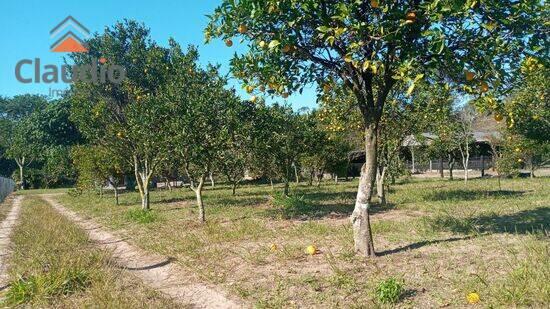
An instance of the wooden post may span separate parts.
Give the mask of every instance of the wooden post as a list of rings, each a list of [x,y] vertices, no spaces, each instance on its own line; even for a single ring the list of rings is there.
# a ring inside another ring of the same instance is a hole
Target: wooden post
[[[480,156],[481,162],[481,177],[484,177],[485,175],[485,171],[484,156],[482,155]]]

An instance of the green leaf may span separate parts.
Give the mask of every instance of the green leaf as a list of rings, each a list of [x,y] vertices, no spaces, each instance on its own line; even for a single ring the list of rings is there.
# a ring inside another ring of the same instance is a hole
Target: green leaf
[[[326,26],[319,26],[317,29],[317,31],[324,33],[325,33],[329,32],[331,28],[330,28]]]
[[[369,60],[365,60],[363,63],[362,68],[363,71],[367,71],[368,70],[370,66],[370,62]]]
[[[273,40],[269,43],[268,48],[271,49],[272,49],[280,45],[280,42],[277,40]]]
[[[408,97],[409,96],[410,96],[414,90],[415,88],[415,83],[413,82],[408,88],[406,93]]]

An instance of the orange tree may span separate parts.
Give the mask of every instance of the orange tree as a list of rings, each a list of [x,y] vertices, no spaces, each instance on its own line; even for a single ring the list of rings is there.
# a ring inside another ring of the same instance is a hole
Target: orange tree
[[[527,164],[533,177],[536,168],[550,162],[550,155],[548,151],[550,147],[550,105],[548,98],[550,95],[550,71],[547,64],[542,59],[538,59],[534,57],[528,57],[522,63],[521,72],[518,76],[518,81],[510,95],[504,102],[500,115],[505,115],[501,118],[506,118],[506,129],[510,135],[515,137],[508,142],[511,149],[510,153],[519,154],[524,157],[515,158],[517,162]]]
[[[71,118],[90,144],[101,146],[124,158],[124,163],[134,171],[140,194],[143,209],[148,210],[150,206],[149,194],[149,183],[161,163],[169,158],[167,149],[171,143],[167,135],[160,133],[167,131],[172,122],[171,114],[168,106],[161,96],[171,75],[175,69],[172,64],[170,50],[159,46],[151,40],[149,30],[135,21],[125,21],[105,29],[105,33],[97,34],[88,40],[89,53],[73,53],[71,56],[75,64],[89,66],[90,72],[98,74],[110,64],[124,66],[127,77],[120,83],[109,82],[97,83],[82,80],[74,83],[71,90]]]
[[[540,1],[488,0],[381,1],[337,0],[224,0],[214,11],[205,30],[206,41],[218,36],[230,44],[233,37],[240,38],[249,45],[248,53],[237,55],[231,61],[233,73],[243,79],[249,92],[260,90],[286,97],[314,81],[330,91],[329,81],[341,83],[354,94],[364,125],[366,163],[363,168],[352,218],[356,251],[368,256],[375,255],[369,221],[369,209],[376,172],[377,158],[377,129],[388,94],[397,83],[407,84],[409,93],[414,90],[414,83],[420,79],[431,81],[443,78],[465,84],[480,92],[496,91],[506,86],[506,75],[516,67],[521,53],[536,49],[531,45],[544,43],[544,8]]]

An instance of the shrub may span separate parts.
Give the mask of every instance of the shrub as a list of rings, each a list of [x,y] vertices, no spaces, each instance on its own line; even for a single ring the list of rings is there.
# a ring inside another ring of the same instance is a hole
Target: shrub
[[[308,204],[305,200],[303,196],[299,197],[295,196],[275,195],[272,198],[272,204],[279,210],[282,217],[286,219],[296,218],[301,215],[309,213],[313,210],[312,206]]]
[[[157,218],[156,214],[149,210],[137,209],[130,209],[126,214],[126,218],[129,220],[134,221],[138,223],[144,224],[153,222],[157,220]]]
[[[397,303],[401,297],[403,293],[403,281],[399,281],[394,278],[389,278],[379,283],[376,292],[377,298],[379,302],[384,303]]]
[[[5,304],[12,305],[18,305],[31,302],[34,299],[40,298],[40,296],[51,297],[63,295],[65,296],[85,290],[91,283],[90,275],[87,270],[70,268],[57,271],[24,277],[21,276],[16,280],[12,282],[10,288],[6,294],[5,300]]]

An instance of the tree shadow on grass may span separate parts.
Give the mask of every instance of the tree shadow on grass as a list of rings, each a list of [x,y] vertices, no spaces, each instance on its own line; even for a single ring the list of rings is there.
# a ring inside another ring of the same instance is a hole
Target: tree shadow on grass
[[[460,189],[456,190],[442,190],[428,193],[424,197],[425,200],[434,201],[452,200],[455,201],[468,201],[481,199],[488,198],[506,198],[520,196],[527,192],[525,191],[513,191],[507,190],[493,191],[471,190],[467,190]]]
[[[550,231],[550,207],[543,207],[534,209],[526,210],[506,215],[493,214],[470,218],[458,218],[450,216],[437,217],[431,220],[430,224],[437,229],[450,231],[456,233],[466,234],[473,233],[499,233],[522,234],[543,232]]]
[[[264,212],[265,216],[273,218],[279,218],[305,220],[317,220],[326,218],[337,219],[349,217],[352,213],[354,209],[354,203],[351,201],[348,202],[330,198],[332,196],[341,194],[342,193],[326,194],[321,194],[325,199],[320,198],[320,194],[315,193],[312,200],[311,195],[305,195],[296,202],[294,204],[281,207],[274,206]],[[368,210],[371,215],[387,211],[393,209],[396,205],[389,203],[383,206],[375,203],[374,202],[372,207]],[[298,198],[292,197],[296,200]]]
[[[410,250],[418,249],[425,246],[441,243],[453,242],[456,241],[465,240],[473,238],[473,236],[468,236],[464,237],[454,237],[445,239],[431,240],[427,240],[414,243],[404,246],[376,253],[377,256],[383,256],[393,254]]]

